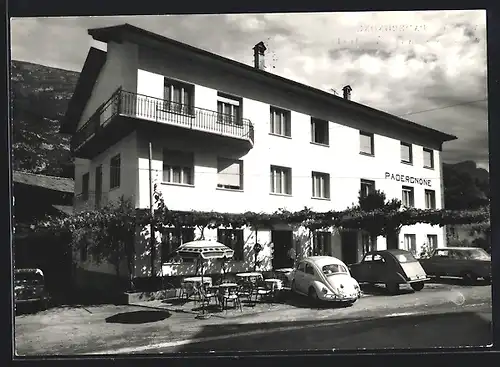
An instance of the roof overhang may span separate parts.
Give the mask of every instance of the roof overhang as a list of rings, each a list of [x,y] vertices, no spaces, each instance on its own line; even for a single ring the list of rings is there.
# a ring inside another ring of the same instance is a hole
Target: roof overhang
[[[64,117],[61,123],[59,133],[71,134],[75,133],[79,121],[83,113],[85,107],[92,93],[95,84],[103,66],[106,61],[106,52],[98,49],[91,47],[89,51],[81,72],[78,81]]]
[[[198,57],[215,62],[230,68],[235,72],[244,72],[246,76],[257,80],[262,83],[269,83],[276,87],[304,95],[308,97],[317,99],[372,118],[377,118],[389,124],[410,130],[420,134],[424,134],[430,138],[441,143],[458,139],[457,137],[413,122],[367,106],[331,94],[327,92],[256,68],[186,44],[157,34],[131,25],[125,24],[102,28],[89,29],[88,34],[98,41],[105,42],[122,42],[126,40],[135,43],[154,47],[169,46]]]

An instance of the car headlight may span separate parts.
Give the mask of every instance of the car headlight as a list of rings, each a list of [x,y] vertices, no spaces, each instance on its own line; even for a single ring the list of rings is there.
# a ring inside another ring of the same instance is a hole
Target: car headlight
[[[321,291],[322,291],[323,294],[327,294],[328,293],[328,289],[325,287],[323,287]]]
[[[355,283],[354,286],[355,289],[359,291],[360,289],[360,287],[358,283]]]

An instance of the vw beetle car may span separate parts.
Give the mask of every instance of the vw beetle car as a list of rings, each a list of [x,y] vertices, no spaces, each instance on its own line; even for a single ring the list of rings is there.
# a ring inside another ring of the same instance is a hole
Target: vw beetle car
[[[352,275],[359,283],[380,284],[384,284],[389,292],[394,294],[398,292],[401,284],[409,284],[414,291],[421,291],[424,287],[425,283],[429,278],[417,259],[409,252],[400,249],[387,250],[368,252],[364,257],[361,262],[350,265],[350,270]]]
[[[45,290],[44,277],[42,270],[38,269],[32,269],[29,268],[25,269],[16,269],[14,275],[14,291],[15,303],[16,305],[23,304],[35,304],[39,309],[43,310],[48,307],[49,298]]]
[[[300,294],[309,296],[314,301],[322,300],[339,302],[347,304],[353,304],[361,295],[359,284],[350,274],[347,266],[340,260],[334,257],[326,256],[314,256],[305,258],[298,262],[291,275],[291,288],[293,292]]]
[[[434,251],[429,258],[419,260],[426,273],[437,278],[442,276],[461,277],[467,282],[471,283],[477,281],[478,278],[483,278],[486,282],[491,282],[491,257],[487,252],[480,248],[464,247],[448,247],[444,248],[439,248]]]

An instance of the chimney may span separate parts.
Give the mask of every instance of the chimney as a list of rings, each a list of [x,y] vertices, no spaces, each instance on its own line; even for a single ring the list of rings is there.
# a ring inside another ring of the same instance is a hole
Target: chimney
[[[266,68],[265,61],[265,52],[267,48],[266,47],[262,41],[255,45],[253,49],[254,51],[254,67],[260,70],[264,70]]]
[[[342,88],[343,92],[343,98],[347,100],[351,100],[351,95],[352,87],[351,89],[350,85],[347,85]]]

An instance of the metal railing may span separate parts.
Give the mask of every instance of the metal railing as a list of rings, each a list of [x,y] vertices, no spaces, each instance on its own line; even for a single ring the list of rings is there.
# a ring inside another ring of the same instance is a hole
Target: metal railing
[[[200,131],[247,140],[254,144],[254,127],[250,120],[238,116],[223,114],[216,111],[201,108],[188,104],[182,104],[171,101],[125,91],[119,88],[106,102],[102,104],[83,126],[75,134],[72,141],[72,149],[77,149],[101,129],[114,117],[118,115],[149,120]]]

